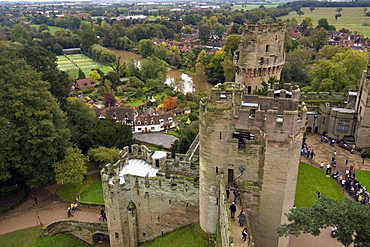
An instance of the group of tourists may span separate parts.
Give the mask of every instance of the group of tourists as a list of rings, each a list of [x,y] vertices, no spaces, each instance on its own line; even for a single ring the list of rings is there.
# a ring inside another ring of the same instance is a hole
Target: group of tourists
[[[301,150],[301,156],[306,156],[307,158],[314,159],[315,154],[316,155],[313,150],[313,149],[308,147],[306,143],[303,142]]]
[[[246,242],[248,234],[248,228],[245,226],[246,222],[246,215],[244,210],[241,210],[239,214],[238,215],[238,223],[240,227],[244,227],[244,229],[242,231],[242,238],[244,242]],[[235,215],[237,210],[236,205],[237,204],[240,193],[238,188],[235,188],[233,191],[234,196],[232,204],[229,207],[230,212],[231,220],[235,220]],[[230,193],[231,191],[229,187],[226,188],[226,193],[227,199],[229,199]]]
[[[73,212],[77,212],[79,209],[79,207],[77,203],[73,203],[73,202],[69,205],[71,206],[68,206],[67,210],[67,214],[68,218],[73,217],[72,211]]]

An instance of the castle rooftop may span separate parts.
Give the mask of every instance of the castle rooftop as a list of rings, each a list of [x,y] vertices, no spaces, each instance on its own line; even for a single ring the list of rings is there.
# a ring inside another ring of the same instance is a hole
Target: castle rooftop
[[[153,168],[149,163],[144,160],[138,159],[130,159],[128,164],[123,167],[119,174],[120,181],[120,185],[125,183],[124,176],[126,174],[135,176],[144,177],[148,176],[149,177],[155,177],[157,172],[158,172],[159,168]],[[109,183],[113,185],[113,183],[110,179]]]

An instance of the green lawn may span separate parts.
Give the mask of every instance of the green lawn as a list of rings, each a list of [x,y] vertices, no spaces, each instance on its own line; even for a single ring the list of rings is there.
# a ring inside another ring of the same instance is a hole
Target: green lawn
[[[46,236],[42,234],[35,239],[30,243],[25,246],[26,247],[47,247],[45,246],[62,247],[70,246],[77,247],[88,247],[89,245],[81,240],[70,235],[66,234],[58,234],[51,236]]]
[[[27,243],[29,243],[38,237],[42,232],[42,226],[37,226],[39,227],[35,227],[23,230],[17,231],[2,235],[0,235],[0,242],[2,247],[15,247],[26,246]]]
[[[100,175],[101,174],[98,173],[90,175],[80,184],[75,185],[71,183],[66,184],[59,188],[56,193],[62,200],[67,202],[71,202],[75,201],[76,195],[76,194],[80,194],[84,191],[89,188],[97,182],[100,181]]]
[[[158,238],[151,242],[144,243],[139,245],[141,247],[161,247],[165,246],[178,247],[209,247],[214,246],[214,244],[199,237],[195,236],[194,231],[194,226],[187,226],[189,227],[182,228],[175,231],[163,237]]]
[[[86,202],[95,203],[99,203],[104,204],[104,200],[102,186],[101,180],[99,180],[84,191],[80,194],[81,198],[80,196],[81,201]]]
[[[48,26],[49,29],[51,34],[54,34],[55,32],[56,31],[62,29],[62,28],[54,26]],[[34,27],[38,30],[40,25],[32,24],[29,26]]]
[[[250,10],[254,9],[259,8],[259,6],[263,5],[266,8],[276,7],[279,5],[269,4],[255,4],[253,5],[249,4],[248,3],[246,7],[242,7],[242,5],[236,5],[232,6],[232,10]]]
[[[370,171],[356,171],[356,177],[359,182],[364,186],[366,186],[369,191],[370,187]]]
[[[326,18],[330,25],[334,25],[338,31],[343,28],[349,29],[351,31],[358,31],[366,36],[370,36],[370,18],[365,16],[363,11],[363,7],[343,7],[341,14],[342,16],[335,21],[335,15],[337,14],[336,9],[338,8],[332,7],[324,8],[320,7],[315,9],[311,14],[309,8],[302,8],[302,10],[305,14],[300,17],[297,15],[295,11],[290,12],[290,15],[280,17],[284,20],[294,17],[296,18],[299,24],[300,24],[305,17],[309,17],[313,19],[314,27],[317,26],[318,20],[322,18]]]
[[[174,131],[170,130],[172,131],[168,131],[167,134],[175,136],[175,137],[179,137],[180,135],[178,132]]]
[[[323,193],[332,198],[337,199],[342,199],[343,195],[339,186],[333,178],[325,176],[325,172],[314,166],[301,162],[299,167],[299,171],[296,189],[295,202],[295,207],[309,207],[317,198],[316,191]]]

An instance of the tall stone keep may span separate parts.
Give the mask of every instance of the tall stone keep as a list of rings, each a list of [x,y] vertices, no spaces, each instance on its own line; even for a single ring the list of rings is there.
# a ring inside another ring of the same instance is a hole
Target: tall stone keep
[[[263,81],[267,82],[271,76],[280,79],[281,70],[285,62],[284,43],[286,30],[284,25],[278,24],[269,24],[251,25],[245,24],[243,28],[242,37],[242,41],[239,46],[239,50],[235,53],[234,62],[236,69],[236,81],[246,86],[246,91],[250,94],[257,89],[262,87],[261,82]]]
[[[300,154],[306,116],[306,112],[301,110],[299,104],[300,89],[292,90],[291,85],[287,83],[282,90],[276,83],[273,89],[268,90],[267,96],[250,95],[242,84],[229,82],[216,85],[212,90],[211,97],[202,101],[200,111],[200,183],[199,194],[200,216],[200,226],[206,233],[216,233],[219,210],[219,201],[220,195],[219,186],[221,177],[231,186],[239,187],[240,194],[240,202],[249,213],[251,230],[256,247],[288,246],[288,238],[278,238],[275,229],[281,224],[287,222],[285,214],[293,207],[294,201]]]

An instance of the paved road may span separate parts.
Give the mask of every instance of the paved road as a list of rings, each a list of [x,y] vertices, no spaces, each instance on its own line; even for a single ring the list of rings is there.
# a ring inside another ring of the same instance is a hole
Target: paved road
[[[59,185],[54,184],[46,187],[35,190],[35,194],[39,203],[35,205],[34,195],[31,192],[26,201],[16,208],[6,213],[0,215],[0,235],[19,230],[34,227],[40,225],[46,225],[57,220],[67,219],[67,208],[69,204],[62,201],[54,194]],[[98,222],[98,218],[99,210],[83,208],[81,211],[75,212],[73,219],[76,220]]]

